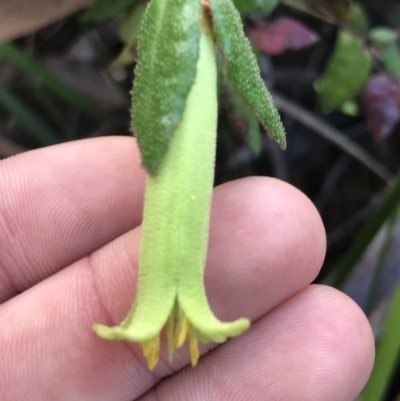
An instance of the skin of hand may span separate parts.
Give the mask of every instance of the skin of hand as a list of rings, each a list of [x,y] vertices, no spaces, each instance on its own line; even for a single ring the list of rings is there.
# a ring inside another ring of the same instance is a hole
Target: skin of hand
[[[29,152],[0,162],[0,401],[7,401],[110,401],[160,401],[241,400],[262,401],[353,401],[366,382],[373,364],[374,342],[367,319],[353,301],[335,289],[310,284],[319,272],[325,255],[325,232],[320,218],[311,202],[298,190],[278,180],[264,177],[248,178],[221,185],[214,190],[211,221],[210,242],[205,281],[210,303],[217,316],[228,321],[242,316],[252,318],[252,326],[245,334],[216,347],[208,345],[201,349],[203,356],[195,368],[188,367],[189,355],[185,347],[178,351],[172,364],[168,364],[165,346],[159,364],[153,372],[149,371],[137,344],[103,341],[92,332],[92,323],[101,322],[110,325],[119,323],[131,306],[136,290],[140,228],[145,178],[135,140],[126,136],[84,140]]]

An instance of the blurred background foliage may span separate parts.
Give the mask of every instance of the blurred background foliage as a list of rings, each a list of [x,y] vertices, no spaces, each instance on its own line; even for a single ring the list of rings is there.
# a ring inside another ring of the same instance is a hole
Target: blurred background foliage
[[[216,184],[251,175],[275,176],[291,183],[303,191],[311,198],[322,215],[328,235],[328,254],[318,281],[338,287],[351,296],[368,314],[377,342],[377,357],[371,380],[360,397],[361,401],[400,401],[400,225],[398,217],[400,202],[400,138],[399,131],[400,109],[400,3],[396,0],[234,0],[242,15],[246,33],[257,55],[263,77],[281,113],[288,137],[288,150],[283,153],[265,136],[256,120],[220,75],[220,103]],[[0,157],[5,158],[30,149],[83,138],[107,135],[130,135],[129,108],[140,22],[147,4],[147,0],[63,0],[58,8],[50,7],[51,0],[2,0],[0,7]]]

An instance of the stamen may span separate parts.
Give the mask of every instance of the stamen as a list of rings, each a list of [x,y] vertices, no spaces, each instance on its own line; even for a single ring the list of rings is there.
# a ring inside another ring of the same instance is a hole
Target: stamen
[[[154,368],[157,364],[159,360],[160,350],[160,340],[159,335],[148,340],[141,342],[141,346],[143,354],[147,358],[148,366],[150,370],[153,370]]]
[[[188,334],[189,345],[191,357],[191,364],[192,366],[196,366],[199,359],[199,355],[198,342],[195,336],[194,328],[193,328],[192,324],[189,323]]]
[[[169,361],[172,362],[175,348],[179,348],[184,344],[187,338],[190,351],[191,359],[191,365],[195,366],[199,359],[199,355],[198,342],[196,336],[194,327],[183,313],[182,313],[178,319],[176,314],[172,313],[165,324],[165,330],[169,353]],[[140,343],[142,351],[147,360],[149,369],[152,371],[159,361],[160,353],[160,336],[156,336],[152,338],[144,341]]]
[[[140,343],[140,344],[143,354],[146,358],[148,357],[151,351],[151,345],[150,341],[152,340],[147,340]]]
[[[175,345],[178,349],[179,348],[183,345],[186,339],[188,331],[188,327],[189,323],[186,317],[187,316],[183,316],[178,322],[176,329],[175,338]]]

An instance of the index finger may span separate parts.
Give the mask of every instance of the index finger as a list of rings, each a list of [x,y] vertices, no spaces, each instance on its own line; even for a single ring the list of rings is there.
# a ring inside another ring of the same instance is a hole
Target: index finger
[[[77,141],[32,151],[0,162],[0,303],[25,290],[72,263],[82,258],[140,224],[141,220],[145,176],[135,139],[127,137],[110,137]]]

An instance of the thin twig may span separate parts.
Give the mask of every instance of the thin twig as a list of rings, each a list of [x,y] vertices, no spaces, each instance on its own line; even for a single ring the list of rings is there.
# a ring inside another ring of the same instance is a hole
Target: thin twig
[[[357,144],[351,140],[340,131],[302,107],[278,94],[274,93],[273,96],[275,104],[280,111],[290,114],[294,118],[305,126],[309,128],[337,146],[369,169],[387,183],[393,178],[393,174],[382,164]]]

